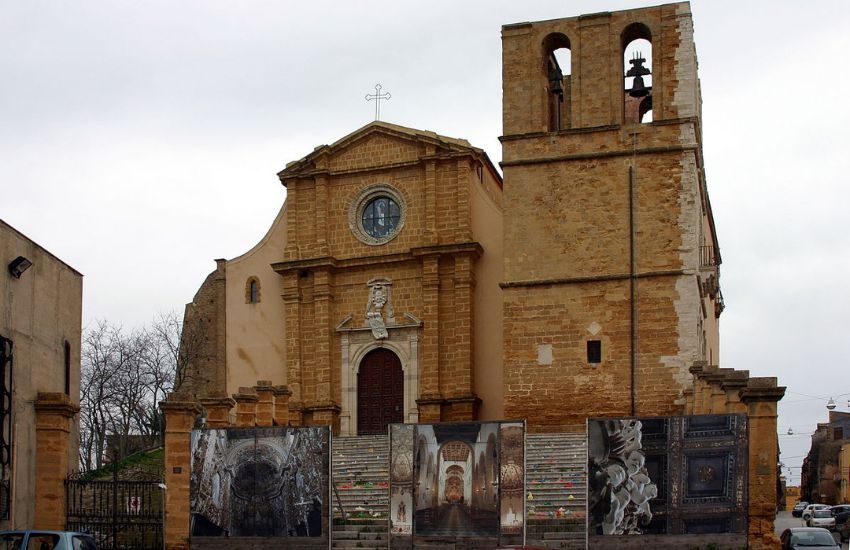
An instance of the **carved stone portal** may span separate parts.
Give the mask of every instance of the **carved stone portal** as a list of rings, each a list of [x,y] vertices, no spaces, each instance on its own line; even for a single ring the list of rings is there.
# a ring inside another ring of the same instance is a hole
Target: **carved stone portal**
[[[405,313],[399,323],[395,318],[392,304],[391,281],[385,278],[376,278],[368,281],[369,295],[363,323],[355,321],[353,315],[348,315],[335,328],[340,340],[342,404],[340,414],[340,434],[344,436],[357,435],[358,374],[361,362],[370,351],[379,348],[389,349],[399,358],[404,374],[404,422],[418,422],[419,374],[419,337],[423,321],[409,313]]]

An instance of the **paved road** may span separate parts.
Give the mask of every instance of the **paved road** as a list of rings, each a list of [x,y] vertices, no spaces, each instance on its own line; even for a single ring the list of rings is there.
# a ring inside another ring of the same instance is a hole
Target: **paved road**
[[[796,518],[792,516],[790,511],[782,511],[777,514],[775,525],[776,534],[780,535],[785,529],[793,527],[805,527],[805,522],[800,518]],[[846,542],[842,544],[842,549],[848,550],[848,543]]]

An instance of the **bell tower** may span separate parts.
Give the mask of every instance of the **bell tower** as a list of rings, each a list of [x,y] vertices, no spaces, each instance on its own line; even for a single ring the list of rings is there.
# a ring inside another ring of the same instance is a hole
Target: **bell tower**
[[[699,83],[690,6],[686,3],[503,26],[503,62],[504,276],[504,384],[506,417],[527,417],[531,429],[582,429],[587,416],[676,414],[683,412],[683,390],[691,385],[690,368],[695,361],[717,362],[717,323],[723,302],[717,284],[719,256],[702,163]]]

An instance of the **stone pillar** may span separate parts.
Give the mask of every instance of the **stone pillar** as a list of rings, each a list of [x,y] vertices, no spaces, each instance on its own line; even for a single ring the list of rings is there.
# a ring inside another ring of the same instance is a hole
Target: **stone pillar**
[[[229,397],[223,392],[217,392],[199,400],[206,411],[206,428],[225,428],[231,426],[230,413],[231,409],[235,406],[235,400]]]
[[[165,418],[164,477],[166,487],[165,494],[165,517],[164,534],[166,550],[184,550],[189,549],[190,509],[189,479],[191,466],[190,435],[197,417],[202,411],[201,405],[193,401],[182,401],[187,397],[171,394],[167,400],[160,402],[160,409]]]
[[[73,417],[79,412],[79,406],[72,403],[65,393],[47,393],[39,392],[34,405],[36,416],[36,449],[34,465],[35,471],[35,515],[33,528],[47,530],[64,530],[66,517],[65,508],[65,480],[71,469],[69,461],[70,434]]]
[[[699,414],[711,414],[711,407],[712,385],[710,381],[712,374],[716,371],[716,367],[709,366],[705,366],[700,376],[701,382],[699,395],[695,396],[697,401],[699,404]]]
[[[749,377],[749,371],[738,371],[736,370],[725,379],[721,385],[726,394],[726,405],[725,409],[727,413],[747,413],[747,406],[741,400],[740,395],[740,391],[746,387]]]
[[[777,378],[750,378],[746,387],[740,391],[741,401],[746,405],[749,423],[748,490],[749,505],[748,546],[751,550],[771,549],[779,548],[779,541],[774,532],[774,521],[776,512],[778,468],[777,403],[784,395],[785,387],[777,387]]]
[[[702,399],[703,395],[703,389],[705,385],[705,381],[703,379],[703,373],[706,366],[705,362],[698,361],[694,363],[692,367],[689,370],[693,377],[693,403],[691,411],[691,414],[697,415],[705,413],[703,406],[704,406]]]
[[[239,392],[232,395],[236,403],[236,426],[243,427],[252,427],[256,425],[256,416],[258,397],[253,387],[240,387]]]
[[[256,414],[256,426],[272,426],[275,406],[272,382],[267,380],[260,380],[254,388],[257,395]]]
[[[282,426],[288,426],[290,422],[289,415],[289,400],[292,394],[286,385],[273,386],[274,404],[274,416],[273,420],[275,425]]]

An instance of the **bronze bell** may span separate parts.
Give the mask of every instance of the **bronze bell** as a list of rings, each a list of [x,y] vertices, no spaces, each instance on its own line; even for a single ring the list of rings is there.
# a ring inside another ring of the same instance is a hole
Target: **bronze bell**
[[[642,76],[651,74],[649,69],[643,66],[643,64],[646,60],[638,51],[634,58],[629,61],[632,66],[626,73],[625,77],[634,77],[632,87],[628,94],[632,97],[644,97],[649,95],[650,91],[645,85]]]
[[[559,67],[550,65],[549,71],[548,72],[549,88],[550,93],[559,95],[563,95],[563,88],[562,83],[563,75]]]
[[[646,87],[643,80],[642,76],[639,75],[634,77],[632,87],[629,92],[630,97],[644,97],[649,95],[649,91]]]

